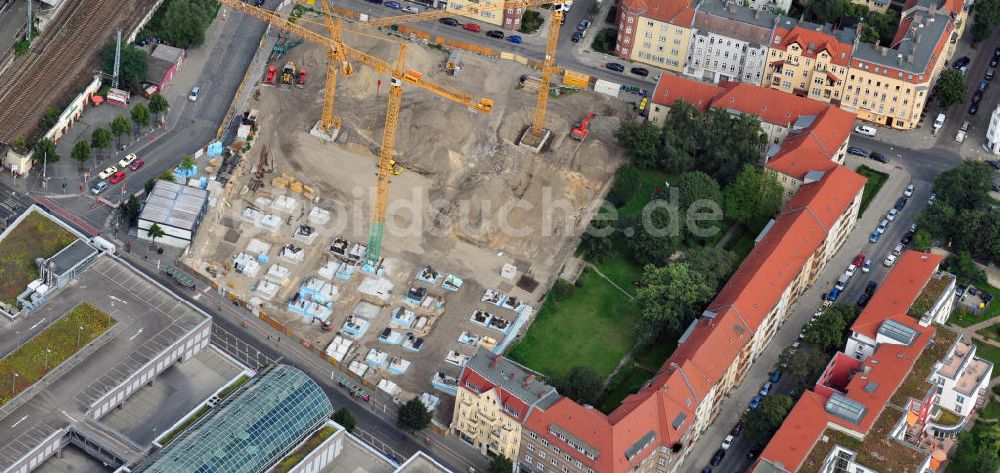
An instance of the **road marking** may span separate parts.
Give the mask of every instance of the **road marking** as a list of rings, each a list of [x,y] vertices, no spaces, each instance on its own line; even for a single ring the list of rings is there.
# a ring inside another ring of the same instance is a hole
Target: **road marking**
[[[41,320],[30,327],[29,330],[33,330],[45,321],[43,320],[45,319]]]
[[[74,422],[78,422],[76,421],[78,420],[68,414],[65,410],[61,410],[61,414],[62,413],[68,418]]]
[[[121,303],[125,304],[129,303],[128,302],[117,297],[112,295],[109,295],[108,298]]]
[[[25,415],[19,420],[13,424],[12,423],[11,428],[14,428],[26,419],[28,418],[28,415]]]
[[[130,341],[134,339],[140,335],[143,331],[143,329],[141,328],[137,330],[137,331],[133,336],[129,338],[129,342]]]

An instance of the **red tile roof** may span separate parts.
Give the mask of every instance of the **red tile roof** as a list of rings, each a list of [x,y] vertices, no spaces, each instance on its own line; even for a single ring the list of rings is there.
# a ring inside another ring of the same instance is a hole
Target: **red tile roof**
[[[786,206],[786,209],[794,209],[807,208],[812,215],[827,232],[832,228],[836,221],[853,202],[857,195],[862,191],[866,181],[864,177],[843,166],[837,165],[828,171],[820,181],[803,185]]]
[[[723,81],[719,85],[728,90],[716,97],[712,104],[713,107],[753,114],[759,116],[763,121],[774,124],[790,124],[800,117],[808,115],[818,115],[825,110],[832,107],[830,104],[786,93],[773,89],[745,83],[735,83]]]
[[[639,14],[643,17],[680,26],[689,27],[691,26],[695,10],[690,0],[622,0],[620,8]]]
[[[839,165],[832,160],[834,156],[826,151],[819,142],[814,134],[807,132],[803,132],[798,135],[788,138],[782,143],[779,153],[768,160],[766,167],[779,173],[803,180],[806,174],[811,171],[828,171]]]
[[[509,407],[510,411],[501,408],[501,413],[514,419],[519,422],[523,421],[529,406],[523,401],[506,390],[494,384],[471,369],[465,368],[462,372],[459,383],[460,389],[469,389],[464,386],[468,383],[478,388],[480,393],[484,393],[491,390],[496,389],[498,397],[501,402],[502,406]]]
[[[712,100],[725,90],[721,87],[703,82],[690,80],[673,74],[662,74],[652,97],[654,103],[666,106],[670,106],[680,99],[693,105],[701,112],[707,111]]]
[[[831,57],[831,62],[845,67],[849,65],[853,44],[842,43],[833,35],[823,32],[796,26],[789,30],[782,28],[775,28],[773,35],[772,48],[786,50],[792,43],[797,44],[801,50],[801,55],[815,59],[821,51],[826,51]]]
[[[824,431],[827,426],[827,414],[824,408],[827,399],[812,391],[806,391],[788,414],[781,426],[769,442],[760,457],[776,464],[780,463],[786,471],[797,471]]]
[[[944,257],[940,255],[911,251],[905,251],[900,257],[878,290],[853,324],[850,330],[864,335],[872,339],[876,339],[876,334],[883,321],[892,316],[900,316],[904,319],[914,321],[906,313],[919,294],[930,277],[938,268]]]

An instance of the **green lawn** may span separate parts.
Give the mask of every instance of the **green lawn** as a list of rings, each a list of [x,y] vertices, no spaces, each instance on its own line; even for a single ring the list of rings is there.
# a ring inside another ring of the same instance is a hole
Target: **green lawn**
[[[17,350],[0,361],[0,406],[13,399],[13,394],[21,392],[39,380],[46,374],[114,325],[116,321],[103,312],[86,303],[81,303],[52,324],[43,332],[24,344]]]
[[[633,325],[635,314],[635,305],[609,283],[591,270],[585,270],[579,279],[579,286],[573,295],[564,300],[547,300],[522,340],[509,350],[508,357],[546,375],[567,371],[575,365],[590,366],[603,378],[610,374],[634,343]]]
[[[1000,403],[995,400],[991,399],[983,408],[980,413],[980,418],[991,419],[995,419],[1000,418]]]
[[[219,391],[218,395],[219,399],[224,399],[230,395],[233,392],[244,384],[250,379],[246,374],[242,375],[225,388]]]
[[[179,425],[160,440],[160,445],[165,446],[191,425],[206,414],[211,408],[207,404],[200,407],[197,411],[192,414]]]
[[[0,301],[14,305],[17,295],[24,291],[28,283],[37,277],[38,272],[34,259],[50,257],[73,242],[76,238],[68,231],[45,216],[33,211],[23,219],[0,243]]]
[[[644,369],[638,366],[634,362],[630,362],[622,367],[608,383],[605,391],[597,405],[598,409],[607,414],[609,414],[619,407],[624,399],[629,395],[636,391],[652,378],[655,373]]]
[[[744,259],[754,247],[756,235],[760,232],[753,232],[741,226],[741,230],[737,230],[738,233],[733,235],[733,237],[727,242],[726,249],[736,253],[740,262]]]
[[[639,186],[633,197],[624,205],[618,209],[619,217],[641,213],[645,205],[650,202],[655,189],[659,188],[664,189],[666,183],[678,176],[660,171],[642,169],[640,175],[640,179]]]
[[[984,318],[970,312],[960,309],[955,309],[949,317],[948,322],[962,327],[966,327],[984,321]]]
[[[325,426],[314,433],[300,446],[288,456],[272,470],[276,473],[284,473],[289,471],[296,465],[302,461],[308,454],[314,450],[325,440],[335,433],[337,429],[331,426]]]
[[[627,292],[634,295],[635,293],[634,281],[641,279],[642,273],[642,268],[623,255],[625,249],[620,249],[611,256],[594,265],[599,269],[599,271]]]
[[[865,165],[862,165],[855,171],[868,179],[864,189],[860,206],[860,214],[863,214],[865,210],[881,188],[885,183],[888,178],[888,174],[883,172],[877,171]]]

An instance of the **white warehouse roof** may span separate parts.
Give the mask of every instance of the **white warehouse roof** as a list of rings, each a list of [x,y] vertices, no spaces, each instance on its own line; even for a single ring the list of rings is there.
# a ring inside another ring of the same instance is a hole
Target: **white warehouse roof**
[[[162,180],[158,180],[148,197],[139,217],[142,220],[186,230],[193,230],[208,199],[208,191]]]

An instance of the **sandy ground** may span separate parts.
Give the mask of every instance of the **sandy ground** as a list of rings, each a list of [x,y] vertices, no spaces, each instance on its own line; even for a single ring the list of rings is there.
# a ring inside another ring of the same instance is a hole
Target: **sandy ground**
[[[516,146],[516,141],[530,121],[536,96],[515,88],[521,75],[534,72],[513,62],[466,55],[460,76],[452,77],[440,70],[447,55],[440,51],[410,44],[407,66],[437,84],[494,100],[494,110],[483,115],[416,87],[405,86],[396,146],[396,160],[405,170],[393,178],[382,252],[388,263],[384,276],[394,284],[391,294],[347,359],[362,359],[373,346],[413,363],[405,375],[389,377],[400,386],[402,400],[423,392],[434,392],[429,380],[437,370],[456,377],[461,368],[443,361],[450,350],[471,356],[477,348],[457,342],[460,333],[502,341],[505,333],[469,321],[473,310],[487,310],[512,322],[518,315],[480,301],[485,288],[498,289],[535,306],[573,248],[593,200],[600,196],[624,155],[614,144],[613,131],[628,107],[607,97],[582,92],[551,99],[546,126],[554,131],[549,148],[537,155]],[[280,69],[288,60],[309,73],[305,88],[259,87],[259,99],[250,105],[260,110],[259,133],[245,162],[254,164],[266,144],[275,169],[256,193],[246,188],[247,174],[236,177],[234,191],[225,204],[211,209],[189,255],[191,266],[202,272],[208,264],[220,272],[218,281],[243,300],[250,300],[254,286],[273,263],[288,267],[293,271],[276,296],[260,308],[320,351],[326,347],[362,298],[357,286],[368,276],[358,270],[349,281],[334,281],[341,291],[329,319],[335,329],[329,332],[286,309],[286,303],[303,281],[334,257],[328,249],[333,237],[367,243],[373,201],[377,153],[383,135],[388,79],[357,63],[352,77],[339,79],[334,112],[345,124],[336,143],[325,143],[307,133],[321,114],[326,56],[322,48],[305,45],[294,48],[274,65]],[[418,354],[377,342],[378,335],[389,323],[390,309],[402,305],[407,289],[424,285],[445,304],[440,311],[414,311],[431,319],[424,347]],[[314,244],[304,245],[304,260],[293,265],[275,256],[282,245],[293,242],[292,233],[314,205],[330,211],[334,221],[320,228]],[[280,195],[295,197],[301,209],[288,213],[270,211],[283,218],[280,228],[271,232],[240,220],[240,213],[261,197],[274,198]],[[266,262],[255,279],[233,272],[226,264],[254,238],[273,244]],[[456,294],[413,281],[417,272],[427,264],[443,274],[454,273],[467,283]],[[298,194],[270,186],[272,177],[288,172],[317,193],[311,201]],[[540,283],[529,292],[499,275],[502,265],[511,264]],[[387,61],[396,57],[398,46],[386,41],[351,43]],[[569,139],[570,126],[590,112],[598,113],[586,142]],[[440,420],[450,420],[452,398],[436,393],[447,403],[437,412]],[[386,373],[378,372],[370,382],[374,384]]]

